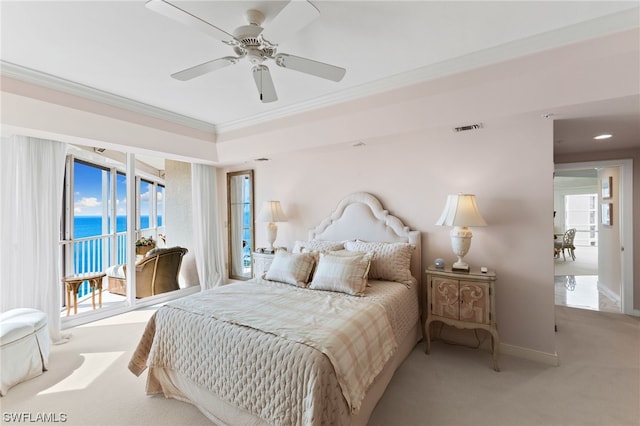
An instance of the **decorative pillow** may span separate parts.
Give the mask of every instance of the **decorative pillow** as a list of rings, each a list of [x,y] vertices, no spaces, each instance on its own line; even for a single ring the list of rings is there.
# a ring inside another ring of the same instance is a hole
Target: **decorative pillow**
[[[144,257],[149,257],[153,255],[161,250],[161,248],[157,247],[155,247],[146,252],[146,253]]]
[[[276,253],[269,269],[263,277],[268,280],[281,282],[302,287],[306,287],[309,281],[311,272],[315,263],[314,258],[310,253],[289,253],[283,250],[276,251]]]
[[[363,296],[367,283],[367,273],[368,275],[371,259],[371,255],[367,253],[358,254],[353,256],[334,255],[325,253],[320,253],[320,259],[309,287],[310,289],[321,290],[335,291],[358,296]]]
[[[124,264],[114,264],[116,265],[109,266],[105,271],[107,276],[110,277],[122,279],[126,279],[125,278]]]
[[[335,241],[313,240],[307,241],[296,241],[293,249],[293,253],[302,253],[305,249],[308,251],[328,251],[339,250],[344,249],[344,242]]]
[[[347,250],[373,253],[368,279],[375,279],[400,282],[409,285],[415,281],[411,274],[410,267],[411,257],[415,247],[407,243],[363,242],[365,241],[349,241],[344,244]]]

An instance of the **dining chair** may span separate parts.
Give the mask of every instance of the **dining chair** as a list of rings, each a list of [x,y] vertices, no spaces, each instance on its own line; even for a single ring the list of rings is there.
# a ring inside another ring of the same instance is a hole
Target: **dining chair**
[[[554,242],[554,247],[556,252],[562,252],[563,260],[566,261],[566,257],[565,250],[569,251],[569,254],[574,261],[576,260],[574,241],[576,230],[575,228],[571,228],[566,231],[563,235],[562,240]]]

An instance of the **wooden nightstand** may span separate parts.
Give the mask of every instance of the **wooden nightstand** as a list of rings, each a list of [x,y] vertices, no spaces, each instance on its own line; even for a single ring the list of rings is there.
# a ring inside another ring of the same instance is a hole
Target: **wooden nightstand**
[[[455,272],[449,268],[439,269],[432,266],[427,268],[426,297],[427,314],[423,330],[426,342],[426,353],[430,353],[430,323],[436,321],[463,329],[484,329],[492,335],[493,369],[499,372],[498,359],[499,338],[497,330],[495,311],[495,288],[496,274],[492,271],[483,273],[478,269],[472,269],[468,272]]]
[[[252,252],[253,272],[253,278],[262,278],[262,275],[267,272],[274,258],[275,254],[273,253],[268,253]]]

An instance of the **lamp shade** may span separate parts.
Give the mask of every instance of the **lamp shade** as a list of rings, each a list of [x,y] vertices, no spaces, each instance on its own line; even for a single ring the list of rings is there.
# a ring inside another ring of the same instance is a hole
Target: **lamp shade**
[[[470,227],[483,226],[487,226],[487,224],[481,215],[478,208],[475,195],[471,194],[459,194],[455,195],[448,195],[447,202],[443,211],[435,225],[448,226]]]
[[[287,219],[282,209],[281,205],[279,201],[266,201],[262,204],[260,212],[258,216],[258,221],[263,222],[286,222]]]

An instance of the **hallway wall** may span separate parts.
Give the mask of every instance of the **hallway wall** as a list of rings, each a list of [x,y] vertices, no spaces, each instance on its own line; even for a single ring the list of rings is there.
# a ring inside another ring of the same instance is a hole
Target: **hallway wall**
[[[599,208],[608,203],[612,206],[611,213],[611,225],[603,225],[602,208],[600,211],[600,220],[598,226],[599,241],[598,272],[598,284],[607,288],[617,295],[621,295],[621,254],[620,249],[621,245],[620,232],[620,167],[607,167],[598,170],[598,177],[601,184],[604,179],[612,178],[611,197],[606,199],[602,198],[602,188],[600,188],[599,195]]]

